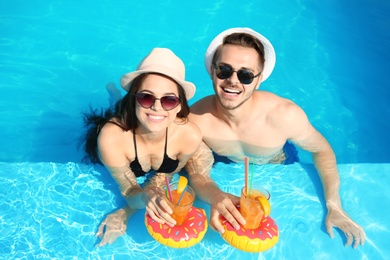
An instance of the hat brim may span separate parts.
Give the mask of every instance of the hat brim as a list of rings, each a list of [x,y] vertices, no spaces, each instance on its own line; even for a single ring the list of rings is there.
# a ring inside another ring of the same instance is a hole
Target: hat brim
[[[195,92],[195,86],[192,82],[184,81],[172,75],[172,69],[170,68],[165,68],[161,67],[157,70],[139,70],[125,74],[122,76],[120,84],[121,84],[122,88],[128,92],[131,84],[130,83],[137,77],[142,74],[151,73],[157,73],[162,74],[170,78],[176,82],[181,86],[182,86],[185,92],[186,98],[188,100],[192,98],[194,96]]]
[[[216,50],[223,42],[224,37],[233,33],[246,33],[250,34],[259,39],[262,43],[264,47],[265,62],[264,63],[262,82],[266,80],[271,74],[275,66],[276,60],[276,56],[275,51],[272,45],[269,40],[262,35],[253,30],[249,28],[232,28],[227,30],[226,30],[216,36],[210,44],[206,52],[205,57],[205,65],[208,72],[211,76],[212,71],[211,70],[211,63]]]

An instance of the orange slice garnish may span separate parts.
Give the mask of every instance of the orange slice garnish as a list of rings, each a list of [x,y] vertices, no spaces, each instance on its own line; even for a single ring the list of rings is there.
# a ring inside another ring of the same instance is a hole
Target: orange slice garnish
[[[270,203],[267,198],[266,198],[262,196],[259,196],[255,198],[259,201],[264,213],[264,216],[268,216],[269,215],[271,211],[271,207]]]
[[[188,179],[186,177],[182,176],[180,176],[179,179],[177,189],[177,193],[181,194],[184,190],[186,187],[188,183]]]

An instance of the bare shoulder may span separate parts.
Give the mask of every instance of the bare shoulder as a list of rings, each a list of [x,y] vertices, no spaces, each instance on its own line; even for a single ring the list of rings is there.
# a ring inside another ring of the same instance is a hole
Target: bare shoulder
[[[201,99],[195,103],[191,106],[190,111],[191,111],[189,117],[190,121],[195,123],[195,124],[201,128],[202,128],[203,125],[207,125],[214,116],[215,114],[215,107],[214,105],[215,99],[214,95],[211,95]]]
[[[198,126],[194,123],[190,121],[185,122],[187,123],[182,124],[178,123],[177,125],[176,123],[177,135],[178,139],[182,145],[187,146],[194,146],[198,147],[202,140],[202,134]]]
[[[255,97],[260,110],[266,112],[268,119],[279,121],[290,120],[295,120],[299,117],[306,116],[305,112],[296,104],[292,101],[288,99],[279,96],[270,92],[262,91],[257,91]]]
[[[112,145],[117,143],[121,141],[121,135],[122,137],[124,131],[118,125],[110,123],[106,123],[102,128],[100,131],[98,138],[98,144],[101,145]]]
[[[214,99],[214,95],[210,95],[201,99],[194,103],[191,107],[191,113],[193,114],[200,115],[206,113],[208,113],[213,106]]]
[[[263,104],[262,106],[264,106],[267,112],[266,117],[267,122],[274,127],[283,131],[284,131],[289,138],[301,138],[309,133],[313,131],[313,127],[312,127],[306,114],[302,108],[292,101],[269,92],[262,92],[260,98]]]
[[[106,166],[111,166],[116,167],[123,166],[127,161],[126,156],[123,149],[124,144],[125,132],[118,126],[114,124],[107,123],[102,128],[98,137],[98,148],[101,159]]]

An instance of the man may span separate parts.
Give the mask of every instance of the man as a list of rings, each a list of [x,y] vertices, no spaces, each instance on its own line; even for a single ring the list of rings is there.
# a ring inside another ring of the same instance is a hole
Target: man
[[[340,181],[334,152],[327,141],[310,123],[304,111],[291,101],[268,92],[258,90],[262,81],[266,80],[271,73],[275,64],[275,52],[270,42],[262,35],[248,28],[233,28],[219,34],[211,43],[206,52],[205,61],[206,68],[213,82],[215,94],[204,98],[195,103],[191,108],[190,120],[196,123],[202,131],[204,144],[186,167],[193,187],[200,198],[210,204],[210,226],[223,234],[224,230],[218,219],[220,213],[237,229],[246,222],[234,205],[239,204],[239,197],[221,191],[209,175],[213,160],[209,147],[218,155],[225,156],[234,161],[242,162],[246,156],[260,164],[267,163],[283,162],[289,156],[283,148],[288,140],[312,153],[314,163],[322,182],[328,211],[326,219],[327,232],[333,237],[333,227],[339,227],[347,237],[347,246],[351,245],[354,239],[354,248],[365,242],[365,234],[362,228],[351,219],[342,208],[339,192]]]

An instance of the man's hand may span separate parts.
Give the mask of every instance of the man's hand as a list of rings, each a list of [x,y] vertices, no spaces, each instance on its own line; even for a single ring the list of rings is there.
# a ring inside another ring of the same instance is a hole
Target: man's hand
[[[357,248],[360,245],[364,245],[366,236],[364,230],[349,217],[346,212],[345,212],[340,208],[335,205],[328,205],[328,214],[326,220],[326,227],[327,231],[331,238],[335,237],[334,236],[333,231],[333,227],[337,227],[346,235],[347,239],[345,246],[350,246],[354,240],[353,248]]]
[[[237,230],[240,228],[240,224],[245,226],[245,220],[235,206],[240,203],[240,198],[231,194],[220,191],[217,193],[211,201],[210,218],[210,226],[215,230],[223,234],[225,230],[219,220],[219,215],[223,215],[230,224]]]

